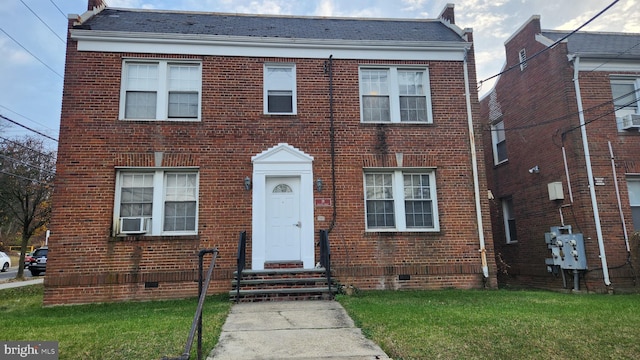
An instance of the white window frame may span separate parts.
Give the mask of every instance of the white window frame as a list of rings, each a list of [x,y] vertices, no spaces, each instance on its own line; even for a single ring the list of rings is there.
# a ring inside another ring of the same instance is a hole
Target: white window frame
[[[629,204],[631,209],[632,217],[632,223],[635,231],[640,231],[640,216],[633,216],[635,209],[635,213],[640,212],[640,193],[637,193],[633,192],[630,185],[633,183],[635,188],[636,186],[639,192],[640,192],[640,176],[627,177],[628,194],[629,196]],[[638,197],[638,199],[633,199],[634,196]],[[634,201],[638,200],[638,202]]]
[[[120,120],[135,121],[201,121],[202,105],[202,65],[200,61],[174,59],[168,60],[132,59],[123,59],[122,67],[119,118]],[[127,85],[129,75],[128,71],[131,64],[152,64],[158,66],[157,83],[157,88],[153,89],[156,93],[156,114],[155,118],[127,118],[125,113],[126,109]],[[198,108],[196,117],[187,117],[183,118],[177,117],[169,117],[169,67],[173,65],[197,66],[198,72],[198,83],[193,91],[198,91]]]
[[[437,191],[435,169],[415,168],[402,168],[396,169],[379,168],[375,169],[365,169],[363,173],[363,179],[364,219],[366,232],[440,232],[437,195]],[[366,175],[373,175],[376,174],[392,174],[392,186],[394,211],[395,227],[369,227],[367,220],[367,216]],[[407,227],[406,222],[406,217],[404,187],[404,175],[414,175],[429,175],[429,184],[430,198],[432,205],[433,227],[426,228]]]
[[[273,115],[297,115],[297,84],[296,65],[289,63],[265,63],[263,73],[263,110],[264,114]],[[269,112],[269,103],[268,99],[269,95],[269,91],[291,91],[292,101],[292,112]],[[285,69],[290,69],[292,77],[291,79],[291,83],[287,84],[277,84],[269,80],[268,75],[269,69],[278,69],[276,68]]]
[[[617,96],[613,95],[612,101],[614,101],[614,105],[616,121],[617,128],[620,133],[626,131],[622,128],[623,122],[622,118],[626,115],[633,114],[640,114],[640,103],[636,102],[634,106],[618,109],[615,103],[615,97]],[[613,94],[613,85],[632,85],[635,91],[635,98],[636,100],[640,99],[640,78],[624,77],[615,77],[610,80]]]
[[[506,241],[506,244],[517,243],[517,229],[514,227],[516,226],[515,217],[513,206],[513,200],[511,197],[501,198],[504,228]],[[512,239],[511,230],[515,231],[516,239]],[[510,221],[514,221],[513,222],[514,229],[511,229]]]
[[[425,66],[389,66],[367,65],[361,65],[359,68],[359,87],[360,115],[361,123],[395,123],[418,124],[433,124],[432,100],[431,98],[429,68]],[[385,70],[389,73],[388,84],[389,88],[387,94],[389,98],[390,121],[365,121],[364,116],[364,97],[371,94],[364,94],[364,85],[362,80],[363,72],[368,70]],[[424,97],[426,100],[426,111],[427,121],[401,121],[400,98],[398,75],[398,71],[412,71],[410,70],[424,72],[423,81]]]
[[[151,226],[141,235],[150,236],[169,236],[192,235],[197,235],[198,231],[199,207],[199,172],[197,168],[164,168],[160,169],[154,168],[123,168],[116,171],[113,224],[113,233],[117,236],[127,236],[128,234],[120,232],[120,206],[121,204],[123,175],[127,174],[153,174],[153,193],[152,214],[150,222]],[[195,174],[196,178],[195,199],[195,226],[193,231],[189,230],[183,231],[163,231],[164,226],[166,194],[166,174]]]
[[[506,133],[504,129],[504,120],[500,120],[495,122],[495,123],[491,125],[491,131],[492,145],[494,160],[494,166],[508,161],[508,155],[506,147]],[[498,147],[500,143],[504,143],[505,149],[504,148],[505,155],[505,159],[499,159]]]

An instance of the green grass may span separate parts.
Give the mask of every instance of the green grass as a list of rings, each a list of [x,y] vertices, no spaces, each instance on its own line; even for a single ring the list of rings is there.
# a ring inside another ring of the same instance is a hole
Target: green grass
[[[59,341],[59,359],[160,359],[164,357],[177,357],[183,352],[197,305],[197,299],[81,305],[74,306],[42,307],[43,285],[35,285],[18,288],[0,290],[0,319],[1,339],[7,341]],[[205,356],[214,348],[231,305],[227,295],[207,297],[203,311],[203,344],[202,349]],[[191,355],[192,360],[196,358],[197,340],[194,340]]]
[[[479,291],[446,290],[442,291],[419,291],[403,292],[381,291],[362,292],[355,296],[338,296],[338,300],[366,335],[380,345],[389,356],[396,360],[424,359],[637,359],[640,355],[640,295],[607,295],[567,294],[539,291]]]

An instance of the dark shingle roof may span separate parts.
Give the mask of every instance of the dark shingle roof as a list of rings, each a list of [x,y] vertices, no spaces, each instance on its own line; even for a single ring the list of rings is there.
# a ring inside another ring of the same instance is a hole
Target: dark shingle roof
[[[568,52],[581,55],[607,56],[611,56],[623,58],[628,57],[640,57],[640,34],[626,33],[583,32],[578,32],[568,37]],[[570,33],[569,31],[559,31],[543,30],[542,35],[554,41],[558,40]]]
[[[106,8],[78,27],[91,30],[196,35],[208,35],[310,39],[408,41],[431,41],[464,42],[461,36],[439,20],[373,19],[360,19],[280,16],[246,15],[213,13],[155,11]]]

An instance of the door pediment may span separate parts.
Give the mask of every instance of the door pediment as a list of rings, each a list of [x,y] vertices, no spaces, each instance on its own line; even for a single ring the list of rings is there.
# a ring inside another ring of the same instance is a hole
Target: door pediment
[[[268,149],[261,153],[252,157],[252,162],[255,164],[269,164],[278,163],[282,164],[301,163],[309,163],[313,161],[313,157],[286,143],[281,143],[269,149]]]

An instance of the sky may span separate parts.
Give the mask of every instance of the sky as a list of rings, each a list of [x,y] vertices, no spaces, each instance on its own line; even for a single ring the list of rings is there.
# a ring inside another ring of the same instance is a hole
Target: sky
[[[437,18],[448,2],[455,4],[455,22],[460,28],[473,28],[477,75],[479,82],[500,72],[504,64],[504,42],[534,15],[540,15],[542,28],[552,30],[575,30],[610,4],[613,0],[377,0],[105,0],[110,7],[235,13],[388,18]],[[59,131],[68,14],[83,14],[87,8],[87,0],[0,0],[0,96],[0,114],[20,124],[16,125],[0,117],[0,137],[12,139],[28,135],[42,138],[48,150],[56,150]],[[589,31],[640,33],[640,0],[619,0],[613,7],[581,30]],[[496,79],[483,83],[479,90],[480,96],[487,94]]]

